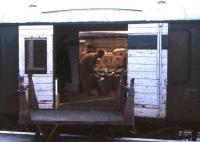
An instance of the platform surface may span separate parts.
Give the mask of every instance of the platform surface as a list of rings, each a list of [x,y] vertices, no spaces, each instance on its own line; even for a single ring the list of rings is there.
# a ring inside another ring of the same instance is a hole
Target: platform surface
[[[0,142],[32,142],[36,141],[34,139],[35,133],[31,134],[16,134],[12,132],[8,133],[0,133]],[[135,138],[117,138],[111,139],[107,138],[109,139],[98,139],[94,141],[97,142],[129,142],[172,142],[189,141],[187,140],[171,140],[153,139]],[[69,135],[67,136],[62,136],[56,139],[57,142],[67,142],[65,141],[72,142],[86,142],[90,141],[90,138],[82,136]],[[198,141],[200,140],[198,136],[197,142]]]

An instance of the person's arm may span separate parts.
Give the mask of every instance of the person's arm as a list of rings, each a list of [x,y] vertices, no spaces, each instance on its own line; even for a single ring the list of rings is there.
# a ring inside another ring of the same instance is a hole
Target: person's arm
[[[94,57],[90,59],[90,64],[89,62],[90,66],[89,64],[89,69],[92,74],[98,74],[97,70],[96,72],[95,70],[95,68],[94,70],[97,60],[97,59],[98,58]]]

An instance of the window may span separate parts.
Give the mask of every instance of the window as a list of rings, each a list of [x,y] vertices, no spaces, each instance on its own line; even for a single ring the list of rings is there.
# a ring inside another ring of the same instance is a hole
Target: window
[[[132,49],[157,49],[157,35],[129,35],[128,38],[128,45],[129,47],[127,48]]]
[[[44,38],[28,38],[30,39],[25,39],[25,73],[42,74],[48,73],[47,72],[47,40]]]

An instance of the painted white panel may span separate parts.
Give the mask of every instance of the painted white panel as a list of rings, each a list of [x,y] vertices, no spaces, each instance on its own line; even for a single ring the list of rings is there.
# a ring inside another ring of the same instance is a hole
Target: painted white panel
[[[128,83],[130,82],[131,78],[135,78],[135,84],[134,89],[135,87],[134,110],[135,116],[140,117],[148,117],[153,118],[160,117],[164,118],[166,114],[166,96],[167,92],[166,88],[167,84],[167,50],[163,50],[162,53],[162,68],[161,66],[162,74],[162,95],[161,106],[159,106],[158,86],[158,82],[157,61],[157,50],[129,50],[128,53]]]
[[[138,107],[134,107],[135,110],[134,111],[135,116],[138,117],[142,117],[153,118],[157,118],[158,116],[158,109],[144,108]]]
[[[135,98],[133,99],[144,99],[142,98],[147,99],[152,99],[156,100],[157,99],[157,95],[154,93],[145,93],[135,92],[135,97],[134,95]],[[150,102],[149,104],[151,104]]]
[[[135,74],[130,73],[132,72],[127,73],[129,74],[128,77],[128,84],[130,83],[131,79],[131,78],[135,78],[135,85],[143,86],[147,85],[148,86],[157,86],[158,82],[158,79],[156,79],[147,75],[148,76],[145,76],[147,72],[146,71],[144,76],[137,75],[141,73],[139,72],[134,72]],[[162,87],[165,88],[166,88],[167,84],[167,74],[166,72],[162,72],[163,74],[162,84],[166,84]],[[145,78],[142,78],[143,77]]]
[[[51,84],[38,84],[34,82],[34,87],[35,91],[39,92],[40,91],[52,91],[53,85]],[[25,83],[25,85],[26,85],[26,84]],[[28,84],[27,83],[27,85],[28,85]],[[38,95],[38,94],[37,93],[37,95]]]
[[[134,64],[132,63],[127,66],[129,67],[128,70],[130,72],[156,72],[156,67],[157,69],[156,65],[152,65],[144,64],[146,65],[140,64]],[[163,64],[161,68],[161,69],[163,73],[167,71],[167,65],[165,64]]]
[[[152,72],[156,71],[156,66],[154,65],[150,65],[146,64],[148,65],[144,64],[146,65],[138,64],[131,63],[127,66],[129,67],[128,70],[131,71],[138,72],[136,71],[142,72],[140,71],[145,72]]]
[[[50,91],[37,91],[37,99],[39,104],[53,104],[53,95],[50,94],[52,94],[52,90],[48,90]]]
[[[134,64],[149,65],[156,65],[157,63],[157,58],[155,57],[148,57],[144,56],[142,57],[129,57],[129,62],[130,64]],[[162,64],[166,65],[167,64],[166,61],[168,60],[162,60]]]
[[[36,84],[52,84],[53,82],[54,81],[50,78],[54,75],[52,74],[48,74],[50,75],[43,75],[45,76],[39,75],[35,76],[34,74],[33,77],[33,82]],[[27,75],[24,75],[25,79],[24,77],[24,83],[28,83],[28,80]]]
[[[47,26],[43,25],[41,26],[19,26],[19,75],[23,77],[24,77],[24,82],[25,86],[28,85],[28,78],[26,73],[25,75],[25,39],[28,38],[32,37],[33,38],[45,38],[47,41],[47,73],[45,74],[33,74],[32,77],[37,100],[38,100],[39,106],[40,109],[47,108],[53,108],[53,61],[53,26],[49,25]]]
[[[38,94],[38,100],[47,100],[52,101],[53,100],[53,96],[51,95],[46,95],[41,92],[42,93]]]
[[[39,108],[46,109],[53,108],[53,104],[51,103],[47,104],[49,103],[44,103],[46,104],[39,104]]]
[[[37,96],[49,96],[49,98],[52,98],[53,97],[52,92],[52,90],[42,90],[44,91],[39,91],[37,92]]]
[[[146,93],[136,92],[135,90],[135,93],[134,100],[136,104],[151,105],[158,105],[158,99],[157,92],[155,93]],[[163,97],[162,99],[166,99],[164,97],[166,96],[166,92],[165,90],[167,89],[163,89],[162,91]],[[162,100],[162,102],[164,101],[165,103],[165,100]]]
[[[28,32],[28,31],[32,30],[30,31],[34,31],[38,30],[40,32],[38,33],[43,33],[48,36],[48,35],[52,35],[52,31],[50,30],[52,30],[52,26],[50,25],[46,26],[48,25],[38,25],[30,26],[26,25],[28,26],[24,25],[26,26],[21,26],[20,25],[19,30],[23,30],[22,33],[24,33],[24,31]],[[46,31],[48,32],[43,32]],[[30,35],[29,33],[28,35]]]
[[[146,97],[146,96],[142,98],[140,95],[138,98],[136,96],[135,101],[136,103],[134,104],[138,104],[135,106],[137,108],[139,106],[136,106],[139,104],[144,106],[149,105],[154,105],[159,106],[157,105],[158,99],[157,101],[157,97],[156,95],[154,100],[153,97],[154,99],[153,95],[151,93],[152,96]]]
[[[128,57],[132,56],[133,57],[144,57],[144,53],[145,53],[145,57],[155,57],[157,54],[157,50],[129,50],[128,53]],[[162,53],[162,58],[167,58],[168,56],[166,50],[163,50]]]
[[[137,78],[135,81],[135,86],[149,86],[156,87],[158,83],[159,82],[155,79],[143,79]],[[129,80],[129,82],[130,82],[130,81]]]
[[[20,35],[20,36],[24,36],[28,37],[35,36],[33,37],[38,36],[43,37],[43,36],[48,38],[49,37],[53,35],[52,30],[53,30],[52,26],[40,25],[38,26],[21,26],[19,27]],[[31,30],[31,34],[30,32]]]
[[[129,79],[128,80],[132,79],[130,78],[141,79],[156,79],[156,72],[133,72],[129,71],[128,73],[128,77]]]
[[[147,94],[145,93],[156,94],[157,92],[157,87],[153,87],[145,85],[146,86],[135,86],[134,89],[135,87],[135,92],[140,93],[142,93]]]

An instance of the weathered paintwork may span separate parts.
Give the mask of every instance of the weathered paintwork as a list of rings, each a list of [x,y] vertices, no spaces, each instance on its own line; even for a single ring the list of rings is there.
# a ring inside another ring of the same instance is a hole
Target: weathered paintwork
[[[200,80],[200,46],[199,42],[200,36],[200,27],[199,23],[173,23],[169,25],[169,51],[168,62],[169,66],[168,70],[169,74],[169,78],[167,102],[167,119],[171,121],[187,122],[188,123],[200,122],[200,96],[199,92],[200,92],[199,88]]]
[[[54,94],[53,85],[53,26],[49,25],[47,26],[19,26],[19,75],[24,78],[24,84],[26,87],[29,83],[28,82],[28,74],[25,73],[25,47],[24,42],[25,44],[25,38],[45,38],[47,41],[47,73],[43,74],[32,74],[32,77],[36,95],[39,106],[39,108],[53,108],[53,92]]]
[[[0,29],[0,113],[7,114],[13,113],[17,113],[18,111],[18,92],[17,94],[18,87],[17,83],[18,77],[18,27],[16,26],[10,26],[6,25],[8,26],[1,26]]]

